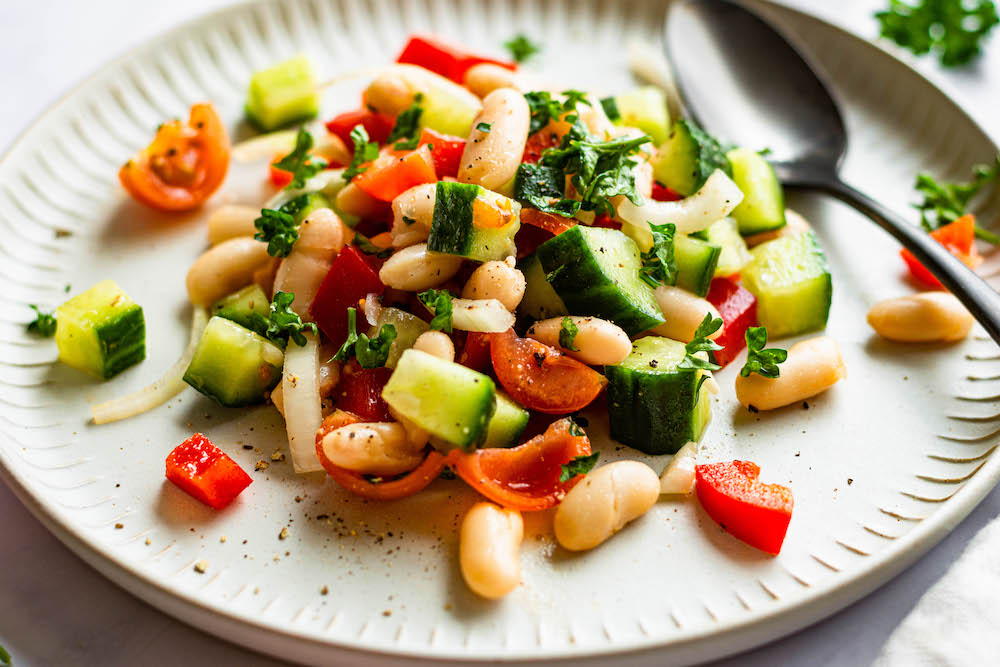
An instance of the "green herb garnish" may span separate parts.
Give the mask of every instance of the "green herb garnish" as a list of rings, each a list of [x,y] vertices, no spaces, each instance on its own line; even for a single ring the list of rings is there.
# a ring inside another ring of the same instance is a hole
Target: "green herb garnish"
[[[388,358],[391,346],[397,335],[395,326],[387,323],[381,327],[375,337],[370,339],[366,333],[357,333],[357,309],[348,307],[348,333],[347,338],[332,359],[346,362],[353,356],[357,358],[359,365],[363,368],[378,368],[384,366]]]
[[[1000,20],[995,3],[991,0],[919,0],[914,4],[897,0],[890,0],[888,8],[874,15],[880,24],[881,34],[918,55],[934,52],[946,68],[966,64],[979,54],[981,42]]]
[[[268,254],[274,257],[287,257],[290,253],[294,244],[299,237],[299,229],[300,223],[296,221],[296,215],[308,205],[309,199],[308,194],[302,194],[284,203],[277,210],[267,209],[261,209],[261,216],[255,220],[255,228],[259,231],[253,236],[256,240],[268,243]]]
[[[553,99],[551,93],[544,91],[526,92],[524,96],[529,106],[530,116],[529,135],[534,134],[548,125],[551,120],[558,120],[562,113],[575,112],[579,103],[588,104],[585,93],[575,90],[567,90],[562,93],[566,100],[561,102]]]
[[[612,97],[601,98],[600,103],[609,120],[616,122],[622,118],[616,99]]]
[[[385,259],[393,254],[393,248],[381,248],[372,243],[368,238],[361,234],[356,232],[351,244],[355,246],[362,252],[369,255],[373,255],[380,259]]]
[[[420,121],[423,111],[421,104],[423,97],[423,93],[417,93],[411,106],[398,115],[394,126],[386,142],[393,143],[396,150],[412,150],[418,147],[420,134]]]
[[[36,319],[27,324],[26,328],[28,332],[42,337],[50,337],[54,336],[57,326],[57,321],[54,313],[44,313],[33,303],[28,306],[36,312]]]
[[[515,180],[514,192],[516,198],[529,204],[540,211],[572,217],[579,209],[579,203],[565,198],[565,173],[559,169],[536,164],[524,163],[519,166]]]
[[[418,295],[418,300],[434,314],[430,324],[431,329],[451,333],[453,329],[452,320],[453,305],[452,302],[452,295],[446,290],[440,290],[430,289]]]
[[[521,32],[502,45],[511,53],[512,58],[518,63],[523,62],[541,51],[541,47],[532,41]]]
[[[7,665],[11,665],[11,656],[4,647],[0,644],[0,663]]]
[[[989,183],[1000,178],[1000,154],[992,165],[978,165],[973,168],[973,177],[971,181],[963,183],[936,181],[927,173],[921,173],[916,177],[915,188],[924,198],[922,202],[913,206],[921,212],[921,224],[924,229],[931,231],[950,223],[966,214],[966,210],[971,200]],[[976,225],[976,236],[993,244],[1000,244],[1000,237]]]
[[[651,287],[655,288],[661,285],[676,285],[677,269],[674,256],[674,239],[677,227],[673,224],[669,223],[665,225],[650,225],[653,241],[653,245],[649,252],[642,253],[643,266],[639,270],[639,277]]]
[[[485,133],[489,133],[491,130],[491,124],[483,122],[481,122],[476,125],[476,129],[481,132]]]
[[[746,330],[745,336],[748,352],[747,361],[739,372],[742,377],[749,377],[751,373],[756,373],[766,378],[778,378],[780,374],[779,364],[784,362],[787,358],[787,351],[779,348],[764,349],[768,338],[766,328],[761,326],[751,327]]]
[[[697,355],[702,352],[713,352],[723,348],[707,337],[721,328],[724,321],[720,318],[713,318],[711,313],[707,313],[705,317],[696,329],[693,339],[685,345],[685,356],[678,364],[677,368],[715,371],[721,369],[719,365]]]
[[[369,136],[363,125],[359,124],[352,129],[349,135],[352,141],[354,150],[352,158],[350,163],[342,175],[343,180],[349,182],[356,176],[364,172],[368,168],[361,165],[374,160],[379,157],[379,147],[377,143],[369,141]]]
[[[304,187],[307,180],[327,167],[327,161],[318,156],[313,156],[308,153],[313,147],[314,143],[312,135],[303,128],[300,128],[296,136],[295,146],[293,151],[273,164],[274,167],[292,173],[292,179],[285,189],[300,189]]]
[[[316,335],[318,331],[316,323],[304,323],[299,315],[290,308],[295,298],[294,294],[278,291],[271,302],[269,309],[269,315],[267,319],[255,312],[252,317],[252,328],[283,348],[287,346],[289,339],[301,347],[307,343],[302,331],[308,331]]]
[[[578,349],[574,344],[575,339],[579,332],[578,328],[571,317],[565,316],[560,324],[560,330],[558,339],[560,347],[567,350],[578,351]]]
[[[560,484],[566,482],[578,475],[586,475],[593,469],[600,455],[599,450],[589,455],[575,457],[567,463],[562,465],[559,480]]]

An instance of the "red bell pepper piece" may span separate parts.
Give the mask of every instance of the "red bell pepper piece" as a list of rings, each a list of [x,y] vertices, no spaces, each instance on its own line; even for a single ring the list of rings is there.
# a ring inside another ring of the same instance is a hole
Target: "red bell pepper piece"
[[[435,72],[460,84],[464,83],[465,74],[469,68],[479,64],[488,63],[498,65],[507,69],[516,70],[517,64],[476,55],[466,52],[460,47],[454,46],[434,37],[423,35],[412,35],[397,59],[397,63],[413,64]]]
[[[724,367],[740,354],[746,346],[745,333],[748,328],[757,325],[757,302],[755,296],[743,287],[732,277],[713,278],[706,299],[714,305],[719,312],[724,324],[720,335],[715,342],[724,348],[715,352],[716,363]]]
[[[166,478],[194,498],[215,509],[224,509],[254,480],[229,457],[201,433],[195,433],[170,453],[166,460]]]
[[[782,485],[761,483],[758,479],[760,469],[757,464],[744,461],[696,465],[696,492],[703,507],[710,517],[735,537],[756,548],[771,554],[778,554],[784,540],[793,510],[793,497],[790,489]]]
[[[533,164],[539,161],[543,152],[547,149],[560,145],[562,139],[554,132],[550,131],[543,129],[531,135],[527,140],[521,162]]]
[[[386,403],[382,398],[382,391],[393,370],[385,367],[366,369],[361,367],[354,358],[344,366],[338,386],[335,403],[337,408],[357,415],[365,422],[380,422],[393,421]]]
[[[591,226],[596,227],[608,228],[610,229],[621,230],[622,226],[622,223],[616,221],[611,217],[605,213],[601,213],[603,214],[596,216]]]
[[[386,142],[395,124],[394,118],[386,114],[378,113],[365,109],[341,113],[325,124],[327,130],[341,139],[349,149],[354,145],[349,135],[356,125],[362,125],[369,136],[369,140],[381,144]]]
[[[283,188],[289,184],[293,178],[293,173],[278,168],[272,164],[269,167],[269,177],[272,184],[279,188]]]
[[[357,307],[359,301],[371,292],[380,295],[385,291],[385,286],[378,277],[378,273],[366,256],[354,246],[349,245],[344,247],[334,260],[326,276],[320,285],[310,307],[309,314],[333,345],[339,346],[346,339],[348,320],[347,310],[351,307]]]
[[[419,140],[419,146],[430,145],[436,173],[439,179],[449,176],[457,177],[461,159],[466,143],[465,139],[456,136],[443,134],[428,128],[423,128]]]
[[[975,268],[983,261],[975,246],[975,218],[971,215],[966,215],[931,232],[930,236],[934,238],[970,268]],[[921,284],[934,289],[943,289],[942,285],[934,275],[922,265],[910,251],[904,248],[900,252],[901,256],[907,265],[913,278]]]
[[[677,201],[683,198],[681,195],[672,189],[659,183],[654,181],[651,193],[651,199],[658,201]]]
[[[426,183],[434,183],[438,180],[435,169],[434,159],[430,150],[426,145],[413,151],[403,152],[387,151],[372,163],[367,169],[352,180],[355,185],[376,199],[390,203],[399,195],[413,187]]]

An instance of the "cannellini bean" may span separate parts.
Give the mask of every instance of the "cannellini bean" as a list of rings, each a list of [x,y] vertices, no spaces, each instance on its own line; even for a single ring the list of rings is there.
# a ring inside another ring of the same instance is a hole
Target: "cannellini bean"
[[[424,457],[424,444],[416,445],[410,441],[406,428],[399,422],[385,422],[383,423],[356,423],[346,425],[331,431],[322,438],[320,444],[326,457],[337,466],[362,474],[383,475],[395,475],[410,471],[420,465]]]
[[[519,549],[523,536],[523,521],[519,512],[502,508],[490,502],[480,502],[473,506],[466,515],[461,525],[459,558],[462,575],[470,589],[477,594],[488,599],[499,599],[514,590],[520,582],[520,570]]]
[[[559,339],[565,317],[557,317],[536,322],[527,330],[527,336],[555,348],[588,365],[615,365],[621,363],[631,353],[632,345],[628,335],[614,323],[594,317],[568,316],[578,331],[573,341],[574,350],[560,346]]]
[[[394,116],[411,106],[417,94],[421,92],[420,79],[413,76],[406,67],[393,67],[375,78],[365,91],[364,98],[367,105],[374,110]]]
[[[273,288],[275,292],[280,291],[296,295],[290,309],[309,321],[308,310],[337,253],[342,249],[346,241],[348,231],[335,213],[331,209],[324,208],[313,211],[299,227],[299,238],[293,246],[290,254],[283,259],[276,273]]]
[[[273,289],[276,276],[281,264],[281,258],[272,257],[254,271],[252,282],[260,286],[265,293],[269,298],[273,296]]]
[[[558,507],[554,520],[554,530],[557,541],[566,549],[577,551],[592,549],[602,543],[628,523],[648,511],[657,501],[660,491],[660,482],[656,473],[647,465],[634,461],[617,461],[603,466],[591,472],[569,492]]]
[[[693,490],[696,477],[696,469],[698,450],[699,446],[697,442],[688,442],[675,454],[660,476],[660,494],[688,494]]]
[[[216,245],[231,238],[242,237],[252,237],[256,232],[254,222],[260,214],[260,208],[237,205],[223,205],[212,212],[208,219],[208,238],[210,245]]]
[[[350,238],[350,231],[342,222],[337,214],[328,208],[322,208],[314,211],[305,219],[299,227],[299,237],[293,246],[292,253],[305,253],[324,261],[331,262]]]
[[[189,299],[193,305],[208,307],[221,298],[252,282],[256,270],[270,259],[266,244],[249,237],[237,237],[222,242],[202,254],[193,264],[187,273],[186,284]]]
[[[703,320],[706,314],[711,314],[713,319],[720,317],[718,311],[710,302],[676,286],[661,285],[653,292],[666,322],[651,330],[654,334],[666,337],[686,343],[692,340],[698,326]],[[713,340],[723,333],[721,329],[708,336]]]
[[[804,217],[790,209],[785,209],[786,225],[776,230],[759,233],[745,237],[745,241],[748,247],[752,247],[782,237],[793,236],[811,229],[811,227]]]
[[[526,286],[525,276],[515,267],[515,263],[512,257],[505,261],[488,261],[476,268],[471,275],[462,290],[462,297],[468,299],[497,299],[511,312],[515,311],[523,298]]]
[[[946,292],[928,292],[880,301],[867,314],[867,321],[880,336],[890,340],[904,342],[951,342],[965,339],[974,323],[974,318],[954,295]]]
[[[393,246],[398,248],[407,247],[427,240],[433,220],[433,214],[436,198],[436,184],[431,183],[417,186],[406,191],[398,196],[392,203],[393,221],[391,232]]]
[[[469,68],[466,72],[464,79],[464,86],[480,98],[484,98],[497,89],[508,88],[517,90],[521,89],[519,78],[515,72],[500,66],[488,63],[483,63]]]
[[[462,258],[452,255],[428,251],[426,242],[404,248],[390,257],[383,265],[378,275],[384,284],[393,288],[408,291],[421,291],[440,285],[454,276],[458,271],[462,262]]]
[[[353,183],[347,183],[336,195],[335,202],[337,209],[346,214],[361,218],[372,218],[378,216],[384,210],[385,204],[370,195]]]
[[[736,376],[735,386],[737,398],[742,405],[760,410],[771,410],[802,401],[824,391],[846,376],[846,368],[836,341],[829,337],[823,336],[796,343],[788,351],[787,360],[779,365],[780,377],[772,379],[753,374],[748,377]]]
[[[455,360],[455,350],[454,343],[448,335],[440,331],[428,331],[419,335],[414,343],[413,348],[425,352],[443,360],[451,362]]]
[[[461,159],[458,175],[459,182],[478,184],[490,190],[495,190],[514,178],[521,160],[527,139],[530,119],[530,111],[524,96],[515,90],[508,88],[501,88],[490,93],[483,101],[483,109],[475,119]],[[491,127],[486,133],[477,127],[484,122]]]

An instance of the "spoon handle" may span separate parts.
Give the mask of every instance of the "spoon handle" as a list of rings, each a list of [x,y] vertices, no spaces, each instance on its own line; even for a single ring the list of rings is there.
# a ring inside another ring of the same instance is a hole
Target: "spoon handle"
[[[982,325],[993,340],[1000,344],[1000,294],[969,268],[923,230],[867,195],[839,179],[832,179],[816,185],[821,189],[850,205],[876,222],[904,246],[962,302],[977,321]]]

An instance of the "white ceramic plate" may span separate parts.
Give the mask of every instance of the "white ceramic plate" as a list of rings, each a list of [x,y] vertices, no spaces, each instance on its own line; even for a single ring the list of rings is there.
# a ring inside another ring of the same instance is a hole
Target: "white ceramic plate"
[[[923,553],[968,513],[1000,476],[1000,459],[993,455],[999,427],[1000,354],[981,332],[957,346],[894,346],[873,338],[863,316],[877,299],[908,292],[895,244],[868,222],[840,205],[815,197],[794,197],[792,203],[815,223],[833,268],[836,288],[828,333],[840,341],[850,371],[847,380],[813,402],[765,415],[750,415],[736,404],[731,386],[739,361],[718,376],[723,389],[704,448],[711,459],[747,458],[760,463],[765,479],[791,485],[796,499],[794,517],[781,556],[768,557],[728,537],[691,501],[665,501],[606,545],[590,553],[569,556],[545,536],[545,516],[528,518],[522,587],[501,603],[485,603],[466,592],[456,564],[456,520],[474,498],[459,481],[438,481],[417,498],[394,504],[364,503],[320,476],[295,477],[288,463],[272,463],[231,509],[213,513],[162,479],[165,454],[194,431],[206,432],[248,470],[285,444],[281,420],[270,407],[241,412],[221,409],[191,390],[149,415],[105,427],[88,424],[90,404],[142,386],[171,364],[186,343],[184,273],[205,244],[199,215],[177,221],[155,216],[128,201],[116,183],[116,170],[164,118],[184,115],[190,103],[211,98],[234,126],[239,122],[244,87],[251,71],[300,50],[311,54],[326,75],[390,61],[408,31],[431,30],[489,53],[517,30],[546,39],[542,64],[567,85],[605,92],[630,87],[623,45],[632,36],[658,41],[665,3],[588,0],[533,2],[295,0],[254,3],[222,11],[170,33],[107,67],[47,113],[0,163],[0,470],[4,479],[57,536],[108,577],[167,612],[227,639],[293,660],[317,663],[348,657],[356,664],[378,664],[401,657],[470,660],[616,656],[623,664],[655,653],[663,663],[703,660],[761,643],[825,616],[876,587]],[[913,174],[922,168],[953,178],[996,154],[996,146],[953,103],[910,69],[867,43],[790,9],[769,9],[812,50],[831,75],[845,103],[853,143],[844,169],[848,178],[901,210],[908,204]],[[25,335],[29,302],[50,306],[108,276],[115,279],[146,309],[149,360],[108,383],[97,383],[55,363],[55,345]],[[219,200],[257,191],[264,169],[236,169]],[[636,454],[609,443],[602,420],[593,418],[590,432],[605,461]],[[327,114],[355,106],[357,87],[332,89],[325,98]],[[998,217],[1000,193],[981,209]],[[210,565],[203,575],[192,568],[201,559]],[[983,270],[995,270],[1000,261],[991,256]]]

